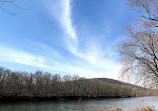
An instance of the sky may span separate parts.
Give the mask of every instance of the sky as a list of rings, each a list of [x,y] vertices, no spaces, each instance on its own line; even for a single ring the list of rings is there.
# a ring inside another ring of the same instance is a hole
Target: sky
[[[126,0],[30,0],[32,1],[26,0],[22,1],[18,0],[13,4],[6,3],[1,5],[2,7],[0,10],[0,66],[8,68],[12,70],[21,71],[34,72],[37,70],[47,71],[53,73],[58,73],[62,75],[67,74],[76,74],[82,77],[90,78],[99,77],[103,77],[115,79],[118,79],[119,71],[122,65],[118,63],[118,56],[115,52],[115,44],[124,38],[123,31],[125,27],[129,22],[132,14],[129,8],[126,4]]]

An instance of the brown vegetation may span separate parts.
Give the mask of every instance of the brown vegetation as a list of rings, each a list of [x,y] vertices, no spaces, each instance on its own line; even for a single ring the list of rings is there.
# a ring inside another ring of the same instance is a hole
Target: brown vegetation
[[[158,4],[157,0],[128,0],[129,5],[133,7],[137,10],[137,20],[135,17],[135,23],[127,26],[125,35],[129,36],[124,40],[118,43],[118,52],[120,55],[120,59],[123,66],[122,69],[122,75],[127,76],[132,76],[132,79],[137,79],[138,82],[144,82],[144,86],[148,86],[147,85],[151,87],[158,88],[158,33],[157,29],[158,25]]]
[[[138,107],[136,111],[158,111],[156,110],[152,107],[147,106],[143,106],[145,107],[139,108]],[[103,110],[96,110],[99,111],[130,111],[130,110],[118,108],[111,108],[113,109]]]
[[[68,75],[61,76],[57,74],[52,75],[52,74],[47,72],[37,71],[35,73],[19,72],[11,71],[2,67],[0,67],[0,100],[5,100],[5,99],[9,101],[12,98],[14,101],[15,99],[19,100],[22,98],[27,100],[28,98],[34,100],[38,99],[36,100],[42,99],[46,100],[50,99],[51,100],[56,99],[54,100],[65,99],[76,99],[83,98],[81,99],[94,98],[117,97],[130,97],[145,96],[149,96],[158,94],[156,90],[148,89],[132,85],[124,84],[126,85],[120,84],[112,84],[93,79],[87,79],[79,77],[75,75],[74,76]]]
[[[105,109],[97,108],[97,110],[95,111],[132,111],[130,110],[119,108]],[[138,107],[136,111],[158,111],[156,110],[152,107],[148,106],[143,106],[145,107],[139,108]]]
[[[153,107],[145,106],[146,107],[138,108],[137,111],[156,111]]]

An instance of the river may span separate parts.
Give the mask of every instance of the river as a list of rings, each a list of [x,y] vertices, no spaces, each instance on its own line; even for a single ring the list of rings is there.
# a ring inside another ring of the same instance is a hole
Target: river
[[[92,100],[76,101],[58,102],[38,102],[30,102],[12,103],[1,103],[0,106],[0,111],[86,111],[96,111],[96,109],[100,109],[98,108],[104,109],[116,107],[128,109],[134,110],[137,108],[147,105],[155,107],[158,111],[158,97],[140,97],[136,98],[113,98],[98,100]]]

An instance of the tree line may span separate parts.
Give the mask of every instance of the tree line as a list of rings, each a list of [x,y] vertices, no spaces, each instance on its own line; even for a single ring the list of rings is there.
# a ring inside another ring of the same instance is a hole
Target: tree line
[[[76,75],[70,76],[72,75],[64,75],[62,76],[58,74],[52,74],[48,72],[36,71],[35,73],[31,73],[16,71],[12,71],[8,69],[1,67],[0,68],[0,97],[1,99],[5,97],[23,97],[32,98],[36,97],[49,98],[53,97],[62,98],[68,98],[73,99],[73,97],[80,98],[91,98],[112,97],[128,97],[145,96],[149,96],[158,94],[156,90],[144,88],[132,85],[128,85],[124,84],[125,85],[117,84],[112,84],[93,79],[88,79],[80,77]]]

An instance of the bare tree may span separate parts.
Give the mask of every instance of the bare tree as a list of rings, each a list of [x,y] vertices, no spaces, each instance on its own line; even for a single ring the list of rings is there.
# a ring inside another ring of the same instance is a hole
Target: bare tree
[[[148,89],[128,84],[118,84],[105,82],[94,79],[90,79],[82,78],[78,76],[74,76],[68,75],[61,76],[58,74],[51,75],[53,74],[47,72],[37,71],[34,73],[21,72],[17,71],[13,71],[0,67],[0,102],[3,97],[7,97],[7,98],[11,97],[17,98],[21,98],[25,99],[30,98],[30,99],[35,97],[36,98],[49,98],[54,97],[58,99],[62,98],[64,99],[68,98],[70,99],[74,97],[79,98],[84,98],[111,97],[128,97],[143,96],[158,95],[157,90]]]
[[[13,12],[9,10],[5,7],[5,5],[9,5],[14,7],[18,9],[24,10],[28,10],[24,8],[23,8],[18,5],[17,6],[16,0],[0,0],[0,9],[12,15],[18,14],[16,13],[18,12]]]
[[[158,87],[158,33],[157,29],[158,25],[157,26],[158,18],[158,1],[156,0],[129,0],[128,3],[137,10],[140,15],[134,25],[135,26],[129,25],[127,28],[126,34],[128,37],[127,39],[120,42],[117,46],[118,53],[120,54],[121,63],[123,64],[122,71],[122,75],[128,77],[126,76],[135,77],[140,82],[144,83],[144,85],[148,85],[154,87]]]
[[[157,17],[158,11],[158,1],[156,0],[128,0],[128,4],[133,7],[135,7],[135,8],[137,11],[141,16],[142,17],[145,19],[152,21],[155,21],[155,26],[158,27],[157,23],[158,21],[158,15]]]

